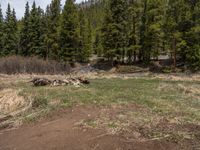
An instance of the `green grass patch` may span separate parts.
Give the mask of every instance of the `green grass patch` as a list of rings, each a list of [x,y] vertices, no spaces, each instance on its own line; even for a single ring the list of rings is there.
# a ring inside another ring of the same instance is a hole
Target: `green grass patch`
[[[48,87],[34,87],[29,83],[21,82],[13,86],[13,88],[18,88],[22,89],[21,95],[25,97],[30,97],[34,98],[35,103],[38,107],[42,106],[42,107],[46,106],[53,101],[59,101],[61,106],[71,106],[75,104],[88,104],[103,105],[122,104],[133,103],[144,106],[150,109],[154,112],[161,115],[176,116],[177,112],[178,113],[184,114],[183,120],[191,122],[195,121],[196,122],[200,122],[200,114],[199,110],[200,106],[200,93],[198,93],[198,89],[200,89],[200,83],[191,82],[187,82],[167,81],[156,79],[150,79],[146,77],[146,78],[129,79],[125,80],[121,79],[92,79],[90,85],[84,86],[77,88],[73,86]]]

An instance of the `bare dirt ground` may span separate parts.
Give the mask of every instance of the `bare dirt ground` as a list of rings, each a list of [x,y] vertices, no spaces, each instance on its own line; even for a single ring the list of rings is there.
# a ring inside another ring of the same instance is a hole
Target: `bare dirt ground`
[[[193,150],[191,149],[197,150],[199,141],[190,140],[190,139],[182,141],[177,141],[174,139],[169,139],[165,138],[161,139],[151,139],[145,138],[151,130],[161,130],[166,131],[171,129],[176,130],[189,130],[192,132],[198,132],[200,128],[199,126],[191,125],[185,126],[176,126],[165,121],[161,121],[156,127],[144,128],[139,128],[134,124],[130,124],[130,131],[114,134],[108,132],[103,128],[92,128],[83,124],[83,120],[92,120],[98,118],[103,113],[108,114],[111,118],[116,116],[120,111],[131,110],[139,111],[143,111],[143,108],[135,105],[129,105],[129,106],[117,107],[109,107],[105,108],[93,106],[75,106],[72,108],[58,110],[52,113],[46,118],[41,120],[36,123],[26,124],[18,129],[6,130],[0,132],[0,150],[68,150]]]

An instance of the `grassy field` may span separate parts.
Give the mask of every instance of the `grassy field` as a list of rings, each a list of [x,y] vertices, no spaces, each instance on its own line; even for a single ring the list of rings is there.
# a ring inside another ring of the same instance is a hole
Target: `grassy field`
[[[142,77],[144,78],[122,79],[92,79],[90,85],[78,88],[71,86],[49,87],[34,87],[29,83],[21,81],[11,84],[5,85],[9,88],[20,89],[20,93],[19,94],[23,96],[27,99],[32,99],[35,103],[35,107],[42,106],[46,108],[53,105],[60,106],[71,106],[76,104],[81,105],[86,104],[90,104],[107,106],[115,104],[127,104],[132,103],[143,106],[149,109],[153,113],[163,116],[172,117],[179,117],[179,120],[183,122],[200,123],[200,110],[199,112],[200,104],[200,83],[191,81],[168,81],[157,79],[151,79]],[[181,113],[183,115],[176,116]]]

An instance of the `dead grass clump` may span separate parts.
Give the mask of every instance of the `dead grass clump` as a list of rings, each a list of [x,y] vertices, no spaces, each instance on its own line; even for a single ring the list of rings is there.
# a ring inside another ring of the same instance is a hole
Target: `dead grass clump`
[[[200,91],[199,87],[195,86],[185,86],[182,84],[178,84],[178,90],[179,88],[182,92],[183,91],[184,94],[191,95],[200,95]]]
[[[161,83],[160,85],[159,83],[158,90],[160,92],[166,92],[170,90],[174,90],[174,85],[165,83]]]
[[[158,90],[163,92],[163,91],[167,92],[167,91],[169,92],[175,90],[180,92],[180,93],[185,95],[188,96],[196,97],[196,98],[200,97],[200,87],[197,85],[185,85],[180,83],[176,85],[168,84],[167,84],[163,83],[165,84],[160,84],[158,88]]]
[[[61,63],[51,60],[46,60],[40,59],[36,57],[30,57],[12,56],[8,56],[10,57],[6,57],[0,58],[0,73],[5,74],[19,74],[23,73],[32,74],[52,74],[65,73],[70,71],[70,66],[65,64]]]
[[[17,111],[21,108],[25,107],[26,103],[24,98],[23,97],[18,95],[19,91],[18,91],[11,89],[5,89],[0,91],[0,110],[1,114],[7,114]]]

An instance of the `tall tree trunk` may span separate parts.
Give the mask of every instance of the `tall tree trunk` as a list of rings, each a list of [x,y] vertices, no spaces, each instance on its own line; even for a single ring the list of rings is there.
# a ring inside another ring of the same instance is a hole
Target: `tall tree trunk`
[[[134,62],[136,62],[136,52],[134,50]]]
[[[122,55],[122,64],[125,64],[125,48],[123,48]]]
[[[173,64],[175,69],[176,67],[177,62],[176,55],[176,39],[177,38],[173,37]]]

